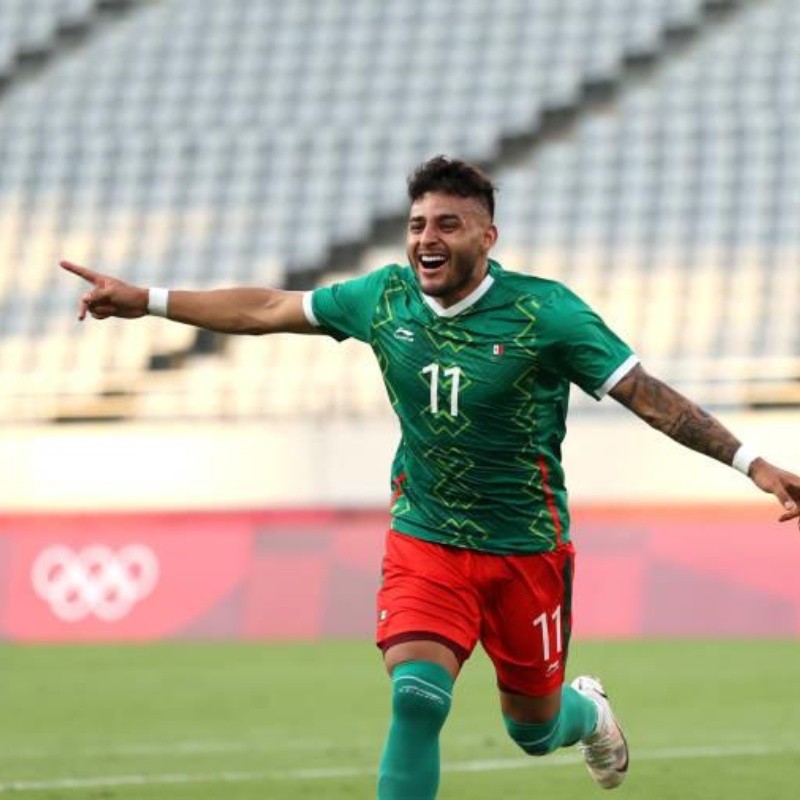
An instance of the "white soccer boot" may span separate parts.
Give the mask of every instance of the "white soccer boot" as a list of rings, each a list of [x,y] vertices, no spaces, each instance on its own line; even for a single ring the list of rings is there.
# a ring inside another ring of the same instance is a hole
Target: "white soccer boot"
[[[612,711],[603,686],[599,679],[589,676],[578,676],[571,684],[572,688],[589,698],[596,704],[598,711],[598,722],[595,731],[578,744],[578,748],[584,757],[588,771],[596,782],[603,788],[609,789],[618,787],[626,777],[629,763],[628,745],[623,732]]]

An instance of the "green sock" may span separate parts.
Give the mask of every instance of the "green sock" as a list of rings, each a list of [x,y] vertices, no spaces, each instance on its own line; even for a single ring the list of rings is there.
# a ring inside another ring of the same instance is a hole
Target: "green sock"
[[[594,732],[598,721],[598,710],[596,705],[592,700],[566,684],[562,689],[562,702],[560,716],[561,722],[560,726],[561,738],[560,747],[570,746]]]
[[[506,717],[504,719],[509,735],[525,752],[534,755],[544,755],[558,748],[573,745],[593,732],[597,723],[597,708],[594,702],[569,686],[563,686],[562,691],[562,699],[560,712],[557,716],[543,723],[520,723]]]
[[[440,774],[439,734],[451,706],[453,679],[443,667],[430,662],[410,661],[398,665],[392,673],[393,691],[393,711],[391,723],[379,770],[378,800],[433,800],[438,789]]]

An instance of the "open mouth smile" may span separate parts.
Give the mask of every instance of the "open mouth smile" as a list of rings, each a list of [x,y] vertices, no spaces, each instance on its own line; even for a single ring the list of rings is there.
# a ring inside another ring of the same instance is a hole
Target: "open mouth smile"
[[[418,263],[422,271],[427,272],[434,272],[440,269],[448,260],[447,256],[440,254],[423,254],[418,257]]]

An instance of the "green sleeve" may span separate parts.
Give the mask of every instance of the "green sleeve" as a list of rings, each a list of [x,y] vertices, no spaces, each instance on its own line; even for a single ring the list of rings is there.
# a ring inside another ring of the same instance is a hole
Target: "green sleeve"
[[[600,316],[566,287],[559,286],[559,290],[542,306],[541,313],[545,362],[548,367],[599,400],[638,362],[638,358],[627,344],[607,326]]]
[[[339,341],[351,337],[364,342],[369,342],[373,318],[393,267],[387,266],[356,278],[315,289],[311,296],[311,309],[312,317],[310,321]]]

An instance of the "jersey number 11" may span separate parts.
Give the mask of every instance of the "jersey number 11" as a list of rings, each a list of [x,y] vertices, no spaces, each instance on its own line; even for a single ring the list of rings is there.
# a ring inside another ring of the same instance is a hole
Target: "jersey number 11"
[[[441,371],[440,364],[432,363],[426,366],[421,370],[423,374],[430,374],[430,409],[433,414],[439,413],[439,376],[441,372],[445,378],[452,377],[450,389],[450,415],[454,417],[458,415],[458,397],[460,381],[462,371],[460,367],[450,367]]]

